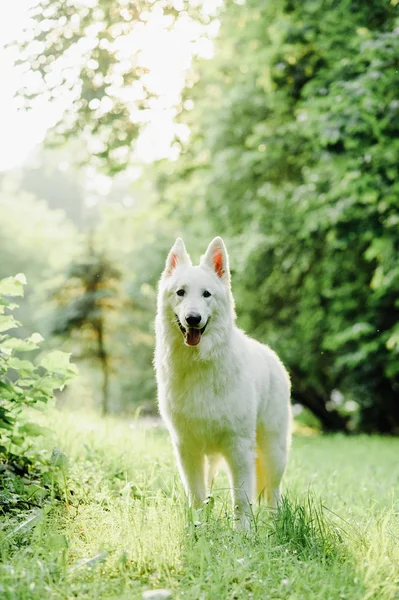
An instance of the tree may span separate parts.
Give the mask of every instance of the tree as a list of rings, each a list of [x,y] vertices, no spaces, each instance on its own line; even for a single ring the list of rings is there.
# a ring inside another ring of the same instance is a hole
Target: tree
[[[19,97],[26,109],[34,107],[39,97],[60,104],[58,121],[48,136],[47,142],[59,144],[70,138],[78,137],[86,147],[92,164],[110,174],[123,170],[131,163],[132,151],[141,126],[145,122],[156,95],[141,52],[143,41],[148,31],[147,25],[153,17],[159,22],[163,21],[165,28],[172,29],[180,18],[204,20],[200,3],[183,0],[177,3],[172,0],[137,0],[133,2],[114,0],[93,0],[86,2],[79,0],[39,0],[31,10],[31,21],[20,41],[16,42],[20,50],[19,68],[24,75],[27,71],[31,76],[25,78],[26,83],[18,92]]]
[[[74,332],[83,348],[83,356],[94,356],[100,365],[103,379],[101,409],[103,416],[109,412],[110,352],[107,346],[107,318],[110,312],[117,310],[122,305],[121,291],[119,285],[121,273],[102,253],[95,250],[93,244],[89,242],[88,250],[85,256],[71,263],[67,272],[65,281],[52,297],[57,306],[53,328],[53,335],[69,336]]]
[[[313,410],[328,431],[358,426],[361,430],[399,433],[399,370],[398,295],[399,291],[398,182],[398,59],[397,14],[393,3],[316,1],[271,3],[249,0],[244,9],[230,1],[225,7],[215,61],[199,65],[198,85],[185,93],[196,107],[186,119],[192,129],[192,139],[180,162],[180,174],[186,179],[186,188],[178,181],[168,194],[189,192],[193,204],[205,197],[209,216],[218,230],[235,240],[233,261],[238,267],[235,280],[237,305],[244,326],[277,349],[287,363],[293,379],[293,398]],[[359,405],[358,421],[347,418],[354,401]]]
[[[47,317],[41,319],[41,309],[46,292],[46,284],[56,273],[65,268],[68,262],[68,256],[76,245],[77,232],[72,222],[68,220],[62,210],[51,210],[44,201],[20,189],[19,182],[9,177],[4,177],[0,191],[0,244],[1,250],[0,277],[7,277],[19,272],[24,272],[30,284],[26,294],[21,299],[16,313],[17,317],[23,324],[19,334],[28,335],[29,331],[37,330],[47,337],[46,325]]]

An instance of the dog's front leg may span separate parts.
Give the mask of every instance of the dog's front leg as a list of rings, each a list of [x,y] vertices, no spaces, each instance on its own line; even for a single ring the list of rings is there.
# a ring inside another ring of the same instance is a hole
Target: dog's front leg
[[[245,438],[239,440],[235,440],[234,446],[228,449],[225,456],[227,463],[229,467],[234,515],[235,515],[235,528],[240,529],[249,529],[252,512],[252,500],[254,492],[255,472],[255,458],[254,445],[252,441]]]
[[[189,500],[190,505],[195,508],[199,508],[206,498],[205,471],[205,455],[197,449],[191,444],[182,442],[175,444],[176,455],[180,474],[182,482]]]

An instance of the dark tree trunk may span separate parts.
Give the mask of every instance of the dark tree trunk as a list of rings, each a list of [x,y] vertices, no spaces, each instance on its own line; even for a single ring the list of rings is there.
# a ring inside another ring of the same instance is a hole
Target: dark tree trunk
[[[376,381],[379,381],[371,392],[372,396],[372,402],[368,405],[361,407],[360,416],[360,430],[369,433],[380,433],[392,435],[399,435],[399,382],[397,386],[385,378],[376,376]]]
[[[109,399],[109,370],[108,355],[105,348],[104,340],[104,336],[103,323],[101,319],[97,325],[98,345],[98,354],[101,364],[103,376],[102,388],[101,411],[102,417],[108,413],[109,409],[108,401]]]

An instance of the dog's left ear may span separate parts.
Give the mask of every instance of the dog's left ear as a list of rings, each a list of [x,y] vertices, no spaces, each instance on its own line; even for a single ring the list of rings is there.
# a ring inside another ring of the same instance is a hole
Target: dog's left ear
[[[230,282],[229,260],[226,248],[222,238],[216,236],[209,245],[205,254],[201,260],[201,265],[203,264],[209,266],[224,283],[229,284]]]

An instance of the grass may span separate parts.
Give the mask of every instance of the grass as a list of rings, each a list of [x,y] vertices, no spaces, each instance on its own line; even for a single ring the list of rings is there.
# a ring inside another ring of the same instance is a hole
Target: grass
[[[260,599],[281,600],[320,599],[377,600],[399,599],[399,439],[377,437],[295,436],[285,486],[285,496],[280,512],[276,517],[264,508],[254,510],[254,524],[249,534],[233,531],[225,476],[216,480],[213,501],[196,514],[187,509],[167,433],[162,428],[141,428],[137,423],[111,418],[103,420],[91,415],[53,411],[45,419],[52,430],[52,436],[37,439],[43,451],[50,455],[55,446],[68,456],[68,466],[64,464],[60,481],[62,494],[42,508],[5,517],[1,527],[0,598],[10,600],[37,598],[71,599],[140,599],[145,590],[169,588],[175,599]]]

